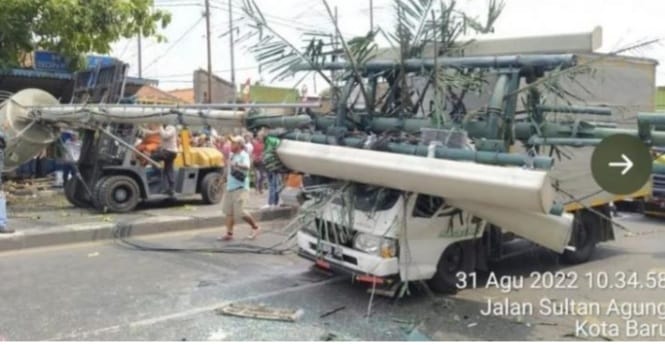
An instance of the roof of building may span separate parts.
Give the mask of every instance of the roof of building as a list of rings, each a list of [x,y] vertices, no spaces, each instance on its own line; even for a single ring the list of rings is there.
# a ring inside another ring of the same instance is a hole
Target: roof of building
[[[185,100],[178,97],[170,93],[149,85],[144,85],[136,92],[135,96],[139,103],[165,104],[184,103],[190,103]]]
[[[193,88],[188,88],[184,89],[178,89],[167,91],[169,94],[173,96],[178,98],[187,103],[195,103],[194,90]]]

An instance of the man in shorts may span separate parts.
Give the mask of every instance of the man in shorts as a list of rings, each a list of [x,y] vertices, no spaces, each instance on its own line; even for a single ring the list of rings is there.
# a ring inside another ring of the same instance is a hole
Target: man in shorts
[[[222,203],[223,211],[226,217],[225,225],[227,230],[225,235],[218,238],[218,240],[228,241],[233,239],[233,229],[235,222],[243,220],[251,226],[252,230],[248,238],[255,239],[259,232],[259,228],[254,219],[247,213],[245,209],[249,196],[250,185],[249,174],[251,166],[251,162],[249,154],[245,150],[245,139],[241,136],[236,136],[231,138],[231,156],[228,161],[226,191],[224,194]]]

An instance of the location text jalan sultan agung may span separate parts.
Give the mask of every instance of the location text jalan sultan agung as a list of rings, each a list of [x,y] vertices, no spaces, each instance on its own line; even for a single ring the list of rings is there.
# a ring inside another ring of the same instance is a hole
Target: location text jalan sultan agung
[[[545,317],[568,316],[577,317],[575,321],[575,332],[577,336],[594,336],[643,337],[647,338],[658,337],[665,337],[665,301],[639,302],[626,302],[613,299],[606,303],[583,301],[577,301],[567,298],[560,300],[556,300],[545,297],[536,302],[520,302],[510,301],[507,297],[495,300],[488,298],[486,304],[481,307],[480,314],[484,316],[515,317],[541,316]],[[619,320],[621,321],[589,321],[597,319]],[[651,322],[642,321],[649,318]]]

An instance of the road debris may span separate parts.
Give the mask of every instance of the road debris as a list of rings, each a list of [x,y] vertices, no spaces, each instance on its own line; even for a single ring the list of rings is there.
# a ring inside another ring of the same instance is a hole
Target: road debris
[[[472,322],[474,323],[469,323],[467,326],[467,328],[472,328],[477,326],[479,324],[476,322]]]
[[[320,341],[333,341],[337,339],[339,337],[333,333],[326,333],[326,334],[320,337]]]
[[[304,312],[300,309],[296,310],[292,309],[281,309],[271,308],[261,305],[257,306],[253,305],[230,304],[215,310],[218,315],[227,315],[250,318],[270,320],[294,322],[301,317]]]
[[[93,253],[89,253],[88,255],[89,259],[91,257],[96,257],[100,255],[99,252],[91,252]]]
[[[345,309],[347,307],[345,306],[342,306],[335,308],[320,315],[320,318],[324,318]]]
[[[208,340],[209,341],[221,341],[226,339],[227,338],[227,334],[222,330],[220,328],[209,335]]]
[[[420,331],[416,328],[414,328],[411,332],[407,333],[406,340],[407,341],[433,341],[428,336]]]

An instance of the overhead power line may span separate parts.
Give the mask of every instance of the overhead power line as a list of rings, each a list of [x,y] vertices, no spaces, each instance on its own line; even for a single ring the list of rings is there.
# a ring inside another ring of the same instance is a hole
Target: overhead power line
[[[162,58],[167,55],[169,51],[175,47],[178,44],[190,33],[195,29],[198,24],[200,24],[204,17],[201,17],[189,28],[175,41],[158,57],[150,63],[144,68],[144,71],[146,71],[157,62]]]
[[[178,78],[192,75],[192,72],[188,73],[182,73],[166,75],[154,75],[149,77],[154,79],[161,78],[159,79]],[[234,69],[237,71],[241,71],[258,69],[260,67],[258,66],[248,66],[244,67],[240,67]],[[213,70],[213,73],[224,73],[232,71],[229,69],[223,69],[221,70]]]

